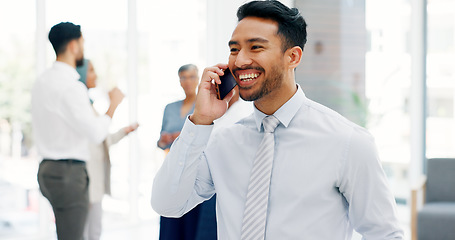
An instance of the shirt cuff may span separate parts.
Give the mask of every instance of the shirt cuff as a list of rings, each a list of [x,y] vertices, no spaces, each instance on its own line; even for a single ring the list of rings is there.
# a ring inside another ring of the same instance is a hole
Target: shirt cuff
[[[195,145],[203,145],[207,144],[214,126],[214,124],[208,125],[195,125],[190,119],[189,121],[189,116],[188,116],[185,121],[184,125],[179,137],[180,140],[190,145],[190,144]]]

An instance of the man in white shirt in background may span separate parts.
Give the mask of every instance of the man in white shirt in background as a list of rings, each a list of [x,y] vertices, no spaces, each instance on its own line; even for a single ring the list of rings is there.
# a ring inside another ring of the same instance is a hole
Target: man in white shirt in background
[[[56,61],[51,68],[44,72],[36,81],[32,90],[32,124],[38,152],[43,159],[39,166],[38,175],[38,182],[42,193],[50,202],[54,212],[58,239],[71,240],[82,240],[83,233],[89,205],[88,190],[89,181],[84,163],[90,159],[89,143],[100,143],[106,138],[111,119],[117,107],[124,97],[119,89],[112,90],[109,94],[111,103],[105,115],[97,117],[92,109],[86,88],[83,83],[77,81],[80,77],[75,68],[83,62],[83,49],[84,40],[82,36],[80,26],[69,22],[62,22],[52,27],[49,33],[49,39],[56,53]]]
[[[276,1],[252,1],[241,6],[237,11],[238,23],[229,42],[230,52],[229,63],[206,68],[201,79],[194,112],[186,121],[180,135],[176,140],[154,180],[151,203],[155,211],[166,217],[179,217],[216,193],[217,201],[218,239],[297,239],[342,240],[350,239],[354,229],[368,240],[403,239],[403,231],[399,226],[396,215],[394,198],[390,191],[377,154],[373,138],[366,130],[350,122],[335,112],[306,98],[301,87],[295,83],[295,69],[300,63],[306,38],[306,24],[298,9],[291,9]],[[242,99],[254,102],[254,113],[232,126],[219,131],[211,136],[214,120],[225,114],[232,92],[223,100],[217,100],[212,80],[220,83],[219,77],[228,66],[236,79]]]

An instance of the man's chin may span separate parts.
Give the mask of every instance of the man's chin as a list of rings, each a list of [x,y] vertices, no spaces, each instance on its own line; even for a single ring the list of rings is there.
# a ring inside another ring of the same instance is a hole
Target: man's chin
[[[84,58],[82,58],[77,60],[76,61],[76,67],[80,67],[83,66],[84,62]]]
[[[239,92],[239,94],[242,100],[247,101],[254,101],[258,99],[257,93],[256,95],[254,92],[249,92],[246,90],[243,91],[243,94],[241,89]]]

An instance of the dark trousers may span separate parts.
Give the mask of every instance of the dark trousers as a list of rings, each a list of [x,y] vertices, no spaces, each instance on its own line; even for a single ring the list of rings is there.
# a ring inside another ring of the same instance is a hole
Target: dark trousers
[[[40,164],[38,172],[38,181],[41,192],[49,201],[54,211],[58,240],[82,240],[84,229],[89,207],[88,188],[88,178],[85,163],[78,161],[67,160],[63,161],[57,160],[43,160]]]
[[[160,229],[159,240],[194,240],[195,238],[198,225],[199,213],[200,209],[200,205],[198,205],[180,218],[173,218],[161,217],[160,225]]]
[[[200,204],[180,218],[173,218],[161,217],[160,230],[160,240],[216,240],[217,238],[216,204],[216,194],[211,199]]]
[[[217,240],[217,231],[216,208],[216,193],[212,198],[200,204],[199,222],[197,227],[196,240]]]

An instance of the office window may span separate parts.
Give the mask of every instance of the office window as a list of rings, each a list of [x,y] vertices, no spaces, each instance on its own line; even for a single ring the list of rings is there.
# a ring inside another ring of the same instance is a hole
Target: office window
[[[411,80],[410,72],[411,62],[409,48],[410,43],[409,39],[411,8],[409,0],[389,1],[366,0],[366,28],[371,34],[371,45],[370,50],[366,52],[366,97],[369,101],[367,127],[375,138],[381,160],[385,171],[389,179],[392,190],[397,199],[402,202],[406,201],[409,191],[407,171],[410,161],[410,117],[408,107]]]
[[[159,1],[137,0],[138,59],[138,120],[141,125],[139,133],[140,164],[138,189],[139,197],[138,209],[139,219],[153,221],[155,227],[159,228],[159,218],[150,206],[150,193],[154,175],[161,165],[165,157],[164,152],[155,145],[159,139],[164,109],[167,104],[185,98],[185,94],[180,85],[178,70],[181,65],[192,63],[199,67],[199,78],[206,64],[206,0],[191,0]]]
[[[308,97],[329,107],[356,123],[367,128],[375,138],[381,161],[391,183],[393,192],[398,199],[406,201],[409,190],[407,172],[410,160],[410,117],[407,111],[407,104],[410,93],[410,54],[408,49],[410,25],[410,0],[397,0],[380,1],[376,0],[358,1],[314,1],[296,1],[296,6],[304,11],[304,15],[308,23],[308,42],[305,47],[305,51],[302,64],[297,68],[296,77]]]
[[[0,27],[2,34],[0,41],[0,239],[7,238],[11,236],[29,236],[37,233],[39,228],[38,192],[35,171],[37,164],[30,153],[33,152],[31,139],[30,94],[31,86],[35,79],[36,70],[35,59],[35,17],[35,1],[29,0],[20,0],[16,1],[0,1]]]
[[[455,6],[455,2],[450,0],[428,0],[428,45],[427,66],[428,106],[427,131],[427,158],[440,157],[455,157],[455,121],[454,117],[455,73]]]

